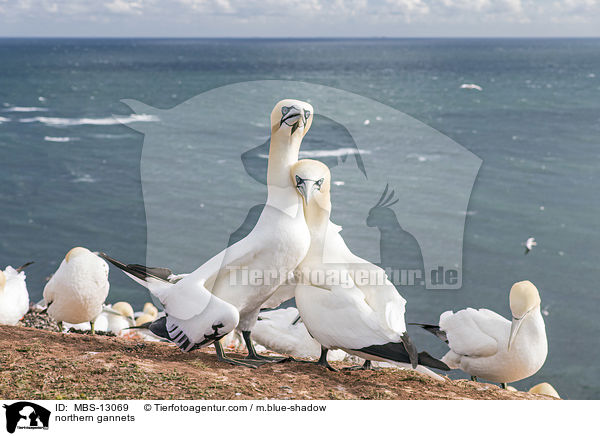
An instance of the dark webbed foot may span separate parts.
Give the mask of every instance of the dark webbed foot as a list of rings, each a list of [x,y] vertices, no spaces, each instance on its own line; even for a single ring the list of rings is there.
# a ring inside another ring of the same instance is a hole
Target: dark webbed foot
[[[235,359],[226,357],[222,346],[220,342],[215,340],[214,345],[216,352],[217,359],[222,362],[228,363],[235,366],[242,366],[255,369],[261,364],[257,363],[245,361],[241,359]]]
[[[478,380],[477,381],[477,376],[471,376],[471,381],[477,382]]]
[[[337,372],[338,370],[334,368],[328,363],[327,358],[328,349],[321,347],[321,353],[320,357],[318,361],[298,360],[299,359],[290,358],[289,357],[290,361],[301,363],[306,363],[315,365],[322,366],[333,372]]]

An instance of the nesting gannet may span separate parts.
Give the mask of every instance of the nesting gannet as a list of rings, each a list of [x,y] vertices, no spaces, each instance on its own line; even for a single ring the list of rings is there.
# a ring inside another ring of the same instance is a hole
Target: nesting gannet
[[[459,368],[474,378],[480,377],[493,382],[500,383],[505,388],[507,383],[517,381],[535,374],[544,364],[547,353],[547,341],[544,322],[540,310],[541,301],[537,288],[529,281],[523,281],[514,284],[511,289],[509,298],[512,315],[512,322],[490,310],[468,308],[457,312],[447,311],[441,314],[438,326],[420,325],[448,343],[450,350],[441,360],[451,368]]]
[[[545,395],[554,397],[560,399],[560,395],[558,393],[552,385],[546,382],[542,382],[530,388],[528,392],[531,393]]]
[[[93,320],[100,314],[103,308],[103,304],[109,292],[108,265],[95,254],[82,247],[75,247],[68,252],[57,270],[44,288],[43,296],[48,308],[47,313],[58,322],[61,332],[63,321],[74,324],[90,321],[92,334],[95,330]]]
[[[281,100],[271,112],[271,134],[267,175],[267,201],[255,227],[246,237],[227,248],[193,272],[174,283],[169,282],[171,271],[159,268],[151,269],[137,265],[127,265],[114,261],[115,265],[146,286],[162,302],[166,312],[173,320],[167,323],[169,334],[185,351],[189,351],[194,344],[207,343],[204,339],[204,329],[199,333],[187,320],[197,319],[216,327],[210,338],[212,343],[233,329],[230,325],[234,321],[232,312],[226,323],[218,318],[211,320],[211,316],[221,315],[218,311],[210,315],[202,313],[209,301],[222,301],[232,304],[239,312],[239,323],[237,327],[242,333],[248,349],[248,358],[256,361],[252,363],[226,358],[222,346],[217,340],[214,344],[220,361],[247,366],[255,366],[257,360],[273,360],[256,353],[251,338],[251,331],[256,322],[259,311],[262,305],[288,277],[306,254],[311,239],[302,212],[302,201],[289,177],[291,166],[297,162],[300,145],[312,122],[314,110],[310,104],[296,100]],[[265,275],[251,284],[242,278],[243,272],[257,272]],[[230,328],[217,327],[220,323]]]
[[[339,349],[367,360],[380,360],[404,366],[409,363],[415,368],[433,374],[419,365],[424,365],[445,369],[446,365],[424,352],[418,354],[407,333],[404,319],[405,301],[387,278],[384,271],[375,265],[352,254],[339,233],[341,228],[330,222],[331,205],[330,198],[330,172],[328,167],[319,161],[302,160],[292,167],[291,176],[304,200],[306,221],[310,231],[311,243],[308,253],[298,268],[302,274],[295,290],[296,305],[310,335],[322,345],[322,354],[318,364],[331,368],[327,362],[328,349]]]
[[[30,262],[14,270],[11,266],[7,266],[4,271],[0,270],[0,324],[12,325],[16,325],[20,319],[22,319],[29,309],[29,297],[26,285],[26,277],[23,269],[33,263]]]
[[[533,237],[529,237],[531,238],[528,238],[526,242],[525,241],[526,250],[524,254],[528,254],[536,245],[537,247],[537,243]]]

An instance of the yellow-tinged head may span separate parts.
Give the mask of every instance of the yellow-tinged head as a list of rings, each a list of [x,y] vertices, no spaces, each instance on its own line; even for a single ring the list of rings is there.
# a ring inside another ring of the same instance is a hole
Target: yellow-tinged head
[[[550,384],[546,382],[542,382],[532,387],[529,391],[530,393],[546,395],[555,397],[556,398],[560,398],[559,394],[558,393],[551,384]]]
[[[87,249],[83,247],[74,247],[66,254],[65,259],[67,263],[71,260],[81,255],[86,254],[91,252]]]
[[[534,309],[539,308],[541,301],[537,288],[529,281],[522,281],[514,284],[511,289],[509,297],[511,311],[512,313],[512,321],[508,344],[508,350],[510,350],[511,346],[515,339],[524,320]]]
[[[511,289],[509,298],[511,311],[514,318],[519,319],[523,318],[530,311],[540,305],[541,301],[538,290],[531,281],[522,281],[514,284]]]
[[[112,309],[118,312],[125,317],[128,317],[133,319],[134,315],[134,312],[132,307],[129,303],[125,302],[118,302],[112,305]]]
[[[286,99],[277,103],[271,114],[271,132],[272,138],[276,136],[281,137],[287,137],[297,135],[303,137],[308,131],[312,123],[314,112],[312,105],[302,101],[290,99]]]
[[[158,315],[158,310],[152,303],[148,302],[146,303],[145,304],[143,310],[144,313],[150,315],[154,317],[155,320]]]
[[[0,272],[0,292],[5,290],[4,289],[6,284],[6,277],[3,271],[1,269]]]
[[[323,163],[319,161],[310,159],[303,159],[294,164],[291,169],[291,177],[295,187],[303,198],[306,209],[309,210],[313,209],[315,205],[327,211],[331,211],[330,194],[330,186],[331,176],[329,168]]]
[[[143,313],[135,320],[136,326],[139,326],[148,322],[152,322],[157,318],[147,313]]]

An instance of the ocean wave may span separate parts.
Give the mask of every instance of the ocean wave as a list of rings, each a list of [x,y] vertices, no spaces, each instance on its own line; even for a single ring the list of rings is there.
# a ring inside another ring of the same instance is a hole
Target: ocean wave
[[[0,124],[4,123],[5,122],[9,122],[10,120],[9,118],[1,117],[0,115]]]
[[[23,123],[29,123],[38,122],[46,125],[55,127],[87,125],[111,125],[126,124],[136,122],[154,122],[159,121],[159,118],[153,115],[139,114],[134,114],[127,116],[120,116],[101,118],[70,118],[48,117],[37,117],[20,119],[19,121]]]
[[[52,142],[63,142],[61,143],[77,140],[80,138],[70,137],[55,137],[45,136],[44,139],[45,141]]]
[[[340,149],[328,150],[307,150],[299,152],[299,158],[308,158],[331,157],[342,157],[347,155],[356,154],[371,154],[371,151],[367,150],[360,150],[353,148],[338,148]]]
[[[2,111],[7,112],[47,112],[48,110],[47,108],[39,107],[24,107],[14,106],[12,107],[7,107]]]
[[[87,174],[83,174],[72,181],[74,183],[94,183],[97,181],[91,175]]]

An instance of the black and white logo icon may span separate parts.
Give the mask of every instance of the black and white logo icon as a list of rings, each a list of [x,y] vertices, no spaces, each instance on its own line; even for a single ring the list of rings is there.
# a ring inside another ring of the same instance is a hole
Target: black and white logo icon
[[[6,428],[9,433],[14,433],[16,429],[48,429],[51,412],[43,407],[31,402],[17,402],[10,405],[4,405],[6,416]]]

